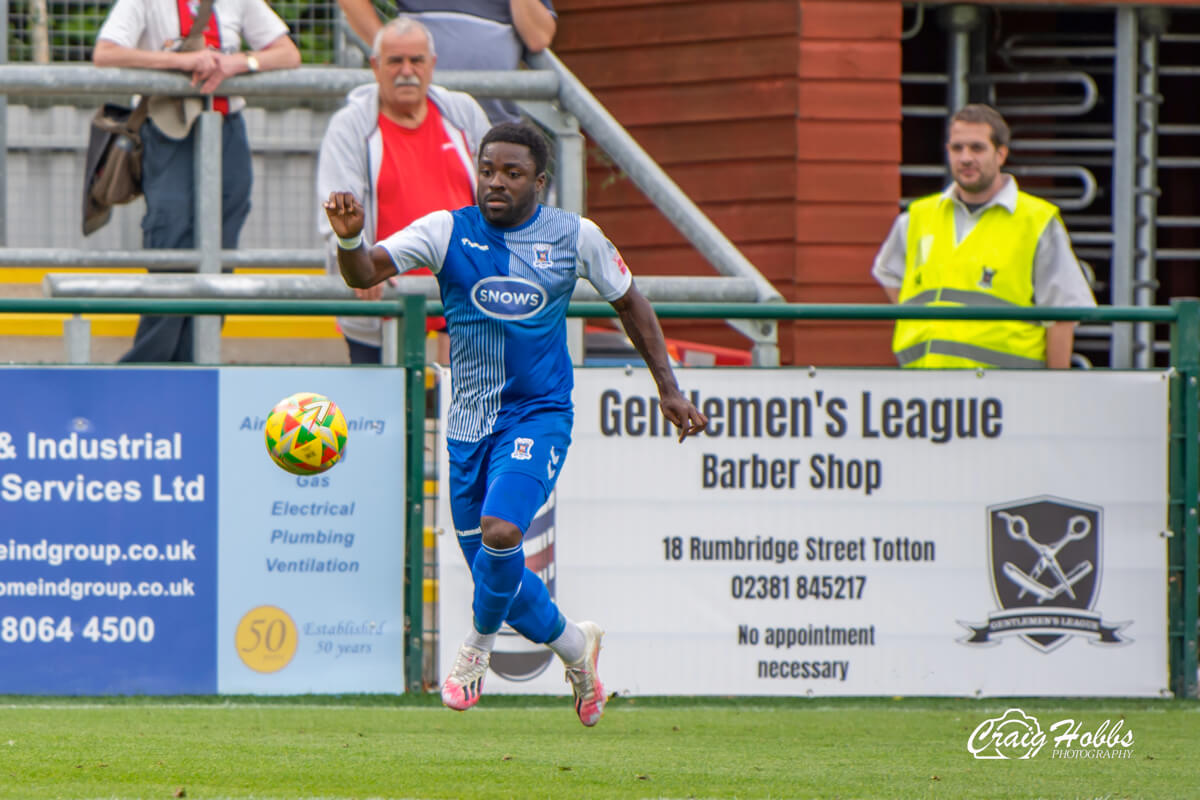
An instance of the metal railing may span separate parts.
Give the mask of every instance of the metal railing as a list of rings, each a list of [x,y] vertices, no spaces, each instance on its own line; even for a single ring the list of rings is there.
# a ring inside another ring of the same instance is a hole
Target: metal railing
[[[249,298],[305,300],[350,300],[355,294],[341,279],[334,276],[286,275],[172,274],[144,275],[103,275],[68,273],[49,273],[43,279],[43,293],[50,297],[107,298],[193,298],[226,299]],[[708,302],[757,302],[758,288],[752,279],[733,277],[642,276],[637,279],[638,288],[652,301],[669,302],[702,299]],[[77,315],[64,321],[65,356],[69,363],[91,363],[91,322]],[[428,300],[438,300],[441,294],[433,276],[410,276],[404,278],[401,290],[385,284],[382,295],[389,300],[410,293],[421,294]],[[395,317],[383,321],[382,361],[386,364],[399,364],[399,351],[395,347]],[[602,299],[590,284],[580,282],[575,285],[573,299],[583,301]],[[572,352],[576,363],[582,362],[585,355],[580,341],[581,352]]]
[[[438,71],[434,81],[448,88],[479,95],[526,101],[524,108],[554,134],[557,205],[582,214],[585,160],[579,122],[722,276],[750,281],[758,302],[782,302],[782,296],[646,153],[556,57],[546,51],[533,59],[539,69],[500,72]],[[188,250],[99,252],[85,249],[27,248],[0,252],[0,264],[9,266],[136,267],[155,269],[193,270],[202,274],[219,274],[225,267],[324,267],[323,250],[261,251],[223,251],[220,246],[220,114],[211,111],[200,114],[196,134],[197,162],[207,166],[199,172],[195,188],[196,248]],[[129,94],[192,95],[196,92],[185,75],[162,71],[70,65],[0,65],[0,97],[32,97]],[[375,81],[370,70],[323,67],[305,67],[230,78],[222,84],[223,91],[251,98],[341,99],[354,87]],[[777,332],[773,320],[763,320],[754,325],[739,323],[734,326],[752,339],[755,364],[778,364]],[[197,320],[196,355],[200,363],[215,363],[219,358],[219,327],[214,319]],[[719,294],[706,294],[704,279],[698,276],[692,301],[719,300]],[[0,215],[0,245],[5,243],[6,220]],[[9,133],[0,114],[0,139]]]
[[[1170,306],[1137,306],[1082,308],[1047,308],[915,307],[888,305],[772,304],[750,303],[654,303],[660,318],[719,319],[732,315],[747,319],[783,320],[1012,319],[1032,321],[1065,320],[1111,323],[1157,323],[1170,325],[1168,508],[1168,611],[1169,685],[1176,698],[1197,697],[1200,584],[1200,298],[1175,299]],[[407,685],[410,691],[421,691],[423,628],[424,428],[423,424],[425,354],[423,340],[425,315],[442,315],[442,303],[426,301],[422,295],[404,295],[393,300],[365,301],[249,299],[43,298],[0,298],[0,313],[32,313],[107,314],[136,313],[217,315],[224,314],[395,316],[405,321],[398,334],[403,366],[409,370],[406,397],[408,444],[406,456],[408,537],[405,568]],[[600,317],[616,315],[610,304],[600,302],[572,302],[567,313],[572,317]]]

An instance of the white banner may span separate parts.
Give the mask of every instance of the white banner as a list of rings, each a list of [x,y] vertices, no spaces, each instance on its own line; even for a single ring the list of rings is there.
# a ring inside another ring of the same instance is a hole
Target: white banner
[[[607,631],[599,668],[610,692],[674,695],[1160,695],[1167,687],[1166,545],[1168,381],[1164,373],[680,369],[679,382],[711,420],[708,433],[679,444],[665,426],[646,370],[590,369],[576,372],[574,439],[554,499],[533,548],[564,613],[576,620],[593,619]],[[447,506],[439,508],[440,621],[443,673],[470,623],[471,578],[455,545]],[[485,692],[562,693],[560,666],[544,657],[535,668],[490,676]],[[498,650],[519,649],[503,636]]]

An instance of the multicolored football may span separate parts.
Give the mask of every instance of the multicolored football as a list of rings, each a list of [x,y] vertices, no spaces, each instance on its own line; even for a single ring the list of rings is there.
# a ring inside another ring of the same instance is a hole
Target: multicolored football
[[[279,466],[292,474],[309,475],[324,472],[336,464],[342,458],[348,434],[347,424],[342,412],[335,403],[323,395],[307,392],[300,392],[287,397],[274,406],[267,418],[265,428],[265,440],[269,456]]]

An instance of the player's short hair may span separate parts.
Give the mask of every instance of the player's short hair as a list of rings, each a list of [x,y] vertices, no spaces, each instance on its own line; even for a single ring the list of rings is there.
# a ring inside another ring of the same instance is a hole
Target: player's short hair
[[[434,38],[430,31],[424,24],[414,17],[402,14],[386,22],[377,32],[372,43],[372,57],[379,57],[383,38],[389,31],[401,36],[413,30],[418,30],[422,32],[426,39],[430,56],[436,58],[436,52]]]
[[[996,148],[1009,146],[1011,139],[1011,131],[1003,116],[994,108],[985,104],[969,104],[964,106],[951,116],[947,124],[947,140],[949,136],[949,130],[955,121],[970,123],[983,123],[989,125],[991,132],[991,141]]]
[[[522,145],[529,149],[535,165],[535,176],[545,173],[549,158],[549,147],[545,138],[541,132],[534,127],[526,123],[505,122],[496,125],[487,132],[481,141],[479,150],[481,154],[486,145],[495,142],[501,142]]]

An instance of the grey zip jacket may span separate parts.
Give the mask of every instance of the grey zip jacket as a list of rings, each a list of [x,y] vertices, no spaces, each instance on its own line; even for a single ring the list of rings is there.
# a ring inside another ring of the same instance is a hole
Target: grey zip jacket
[[[348,94],[346,104],[331,117],[320,147],[317,168],[318,229],[325,242],[327,272],[340,278],[336,249],[337,242],[324,210],[324,203],[333,191],[351,192],[363,204],[365,211],[363,236],[366,247],[374,244],[378,205],[377,186],[382,158],[382,136],[378,124],[379,108],[377,83],[357,87]],[[430,84],[427,97],[440,112],[446,132],[474,182],[479,142],[492,125],[479,104],[468,94]],[[345,336],[368,345],[381,346],[381,323],[377,317],[338,317],[338,324]]]

